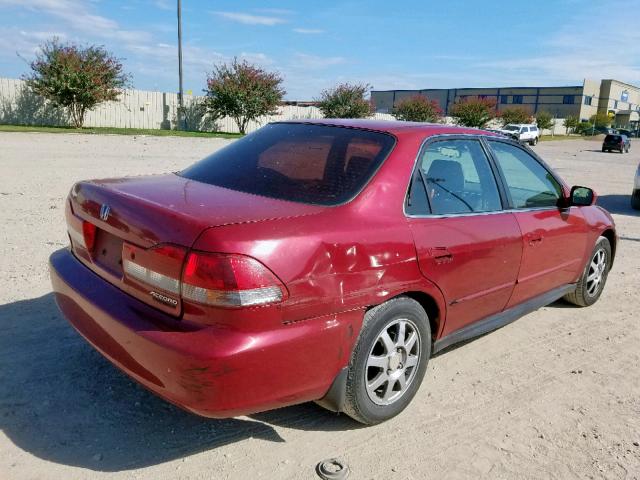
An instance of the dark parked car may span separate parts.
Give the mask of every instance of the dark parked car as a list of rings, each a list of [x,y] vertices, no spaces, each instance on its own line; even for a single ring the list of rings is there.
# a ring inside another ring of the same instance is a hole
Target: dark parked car
[[[478,130],[426,124],[356,120],[271,123],[178,173],[80,182],[74,185],[65,204],[70,246],[51,255],[50,270],[57,303],[68,320],[104,356],[151,391],[188,410],[207,417],[228,417],[312,401],[371,425],[401,413],[420,387],[430,356],[448,346],[487,333],[562,297],[576,305],[589,306],[599,299],[615,256],[617,236],[611,215],[594,204],[596,196],[588,187],[570,187],[535,154],[515,141]]]
[[[630,142],[629,138],[625,135],[617,134],[611,134],[606,136],[603,142],[602,147],[602,151],[605,152],[605,151],[610,152],[613,150],[617,150],[621,153],[630,152]]]

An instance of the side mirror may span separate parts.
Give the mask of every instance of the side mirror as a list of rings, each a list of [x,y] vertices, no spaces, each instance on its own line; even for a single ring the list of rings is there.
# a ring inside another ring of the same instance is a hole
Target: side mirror
[[[570,201],[570,206],[589,206],[595,204],[596,199],[597,197],[595,193],[591,188],[580,186],[574,186],[571,188]]]

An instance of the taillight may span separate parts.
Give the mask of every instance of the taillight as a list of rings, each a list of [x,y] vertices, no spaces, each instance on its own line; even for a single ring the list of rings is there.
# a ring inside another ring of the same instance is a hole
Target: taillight
[[[147,249],[143,249],[124,242],[122,255],[123,269],[127,277],[155,288],[174,294],[180,294],[180,277],[186,252],[184,248],[172,245],[161,245]]]
[[[92,252],[95,245],[96,233],[96,226],[88,221],[82,221],[81,226],[82,232],[78,231],[70,225],[68,232],[71,239],[74,243],[84,248],[90,252]]]
[[[202,304],[230,308],[263,305],[283,301],[286,292],[284,287],[274,274],[258,261],[252,258],[241,255],[223,254],[214,254],[199,252],[193,252],[188,255],[182,279],[182,299]]]
[[[228,308],[234,308],[265,305],[282,301],[286,295],[286,290],[278,278],[266,267],[257,260],[243,255],[193,252],[187,256],[184,248],[172,245],[161,245],[146,250],[124,242],[122,256],[125,278],[130,282],[180,296],[186,301],[206,305]],[[153,292],[148,292],[154,299],[168,304],[172,299]]]
[[[95,246],[96,232],[96,226],[92,223],[86,221],[82,221],[82,226],[84,242],[86,249],[91,252]]]

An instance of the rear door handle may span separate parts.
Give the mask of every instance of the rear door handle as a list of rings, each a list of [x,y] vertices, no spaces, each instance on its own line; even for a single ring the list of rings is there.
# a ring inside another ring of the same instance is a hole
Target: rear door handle
[[[429,253],[434,259],[437,264],[450,263],[453,259],[453,254],[445,247],[435,247],[430,249]]]
[[[539,244],[543,241],[543,237],[544,238],[542,234],[529,234],[528,237],[528,242],[530,246],[535,246]]]

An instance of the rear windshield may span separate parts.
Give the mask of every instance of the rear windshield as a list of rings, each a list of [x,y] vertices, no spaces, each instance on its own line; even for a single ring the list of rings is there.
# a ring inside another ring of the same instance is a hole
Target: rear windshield
[[[376,171],[393,147],[395,140],[391,135],[352,128],[292,123],[275,123],[266,126],[253,133],[234,142],[179,173],[183,177],[201,182],[258,195],[298,202],[332,206],[348,201],[357,195]]]
[[[608,135],[605,137],[605,141],[608,142],[617,142],[621,141],[621,137],[618,135]]]

